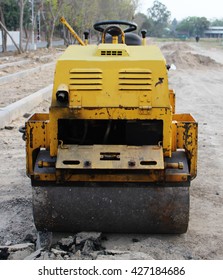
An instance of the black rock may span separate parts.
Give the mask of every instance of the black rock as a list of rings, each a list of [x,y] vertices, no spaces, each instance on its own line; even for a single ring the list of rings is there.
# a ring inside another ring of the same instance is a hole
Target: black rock
[[[1,248],[0,249],[0,260],[7,260],[9,255],[11,254],[8,252],[8,248],[7,247],[3,247]]]

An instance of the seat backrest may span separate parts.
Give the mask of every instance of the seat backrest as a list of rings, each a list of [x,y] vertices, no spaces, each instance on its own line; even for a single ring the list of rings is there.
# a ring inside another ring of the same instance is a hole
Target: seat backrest
[[[125,41],[126,45],[142,45],[142,41],[140,36],[134,33],[133,33],[129,32],[131,33],[126,33],[125,36]],[[107,33],[105,40],[106,43],[112,43],[112,36],[108,34]],[[120,44],[121,42],[121,36],[119,36],[118,41]]]

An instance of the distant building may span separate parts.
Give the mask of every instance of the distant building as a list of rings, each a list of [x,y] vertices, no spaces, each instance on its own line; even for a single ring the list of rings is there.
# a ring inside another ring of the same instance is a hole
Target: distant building
[[[204,36],[210,38],[223,38],[223,26],[213,26],[209,27],[209,29],[204,31]]]

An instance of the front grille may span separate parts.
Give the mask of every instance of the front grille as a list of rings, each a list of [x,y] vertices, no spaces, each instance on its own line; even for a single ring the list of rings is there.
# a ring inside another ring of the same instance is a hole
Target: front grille
[[[121,51],[114,51],[109,50],[105,51],[101,51],[101,56],[122,56],[123,54],[123,52]]]

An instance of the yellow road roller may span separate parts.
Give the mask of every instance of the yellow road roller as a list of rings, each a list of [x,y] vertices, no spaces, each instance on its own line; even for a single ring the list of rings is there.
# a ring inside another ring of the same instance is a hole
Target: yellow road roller
[[[102,33],[100,44],[89,45],[86,32],[85,42],[74,33],[63,17],[61,20],[79,41],[80,45],[70,45],[59,58],[56,65],[51,105],[48,113],[37,113],[31,116],[25,125],[26,153],[26,162],[27,174],[31,180],[33,196],[33,212],[35,225],[38,231],[63,232],[95,231],[117,233],[185,233],[188,227],[189,215],[189,191],[191,180],[197,176],[197,121],[189,114],[175,114],[175,93],[168,85],[168,66],[159,48],[154,45],[147,45],[145,30],[140,36],[133,32],[138,27],[135,23],[117,20],[97,22],[93,28]]]

